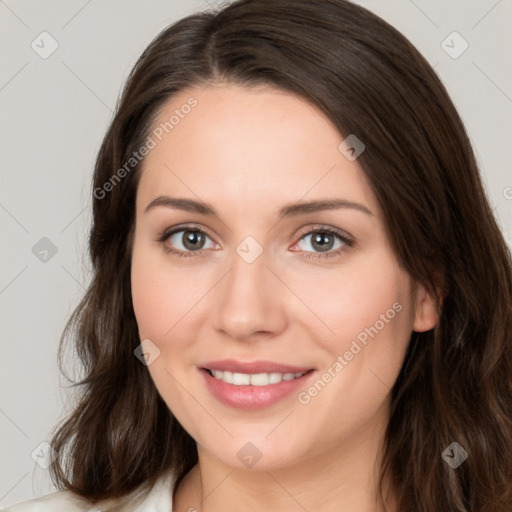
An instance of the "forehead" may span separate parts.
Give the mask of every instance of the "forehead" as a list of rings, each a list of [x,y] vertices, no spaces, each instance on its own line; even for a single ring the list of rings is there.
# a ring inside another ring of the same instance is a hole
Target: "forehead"
[[[377,205],[363,171],[357,161],[349,161],[338,148],[344,137],[318,108],[298,96],[281,90],[264,87],[250,89],[235,85],[219,84],[204,89],[193,87],[184,90],[169,100],[161,110],[153,126],[152,135],[156,145],[144,159],[138,193],[140,200],[147,201],[159,194],[195,195],[209,202],[226,201],[246,208],[248,200],[261,205],[330,196],[363,202],[375,210]]]

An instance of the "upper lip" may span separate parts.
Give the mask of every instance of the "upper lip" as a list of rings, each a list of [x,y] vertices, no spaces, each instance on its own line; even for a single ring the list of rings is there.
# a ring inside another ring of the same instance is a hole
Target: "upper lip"
[[[268,361],[261,361],[243,362],[230,359],[223,360],[207,362],[201,365],[201,367],[209,370],[228,371],[235,373],[253,374],[264,373],[301,373],[314,369],[310,367],[295,366]]]

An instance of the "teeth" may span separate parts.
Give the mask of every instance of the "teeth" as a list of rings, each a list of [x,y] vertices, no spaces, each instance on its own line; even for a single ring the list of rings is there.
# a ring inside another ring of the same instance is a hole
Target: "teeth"
[[[265,386],[271,384],[276,384],[282,381],[288,381],[302,376],[307,372],[287,373],[267,373],[251,374],[235,373],[227,371],[209,370],[215,378],[230,384],[238,385],[242,385]]]
[[[282,381],[282,374],[278,373],[269,373],[268,376],[269,384],[274,384],[278,383]]]
[[[250,383],[250,375],[246,374],[237,373],[233,373],[233,377],[232,382],[235,385],[249,385]],[[220,379],[222,380],[222,376],[221,374]],[[222,374],[224,372],[219,372]]]

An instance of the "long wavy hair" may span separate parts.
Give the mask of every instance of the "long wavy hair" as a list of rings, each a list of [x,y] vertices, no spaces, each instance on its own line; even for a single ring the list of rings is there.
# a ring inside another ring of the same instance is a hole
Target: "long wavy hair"
[[[316,105],[345,137],[353,132],[367,147],[358,159],[382,208],[388,237],[402,269],[434,295],[440,315],[438,326],[424,333],[412,332],[403,366],[393,387],[379,483],[381,499],[385,474],[395,485],[400,512],[502,512],[512,509],[512,277],[510,252],[492,212],[465,127],[446,90],[429,64],[402,34],[370,11],[344,0],[237,0],[217,10],[194,13],[163,30],[142,53],[128,78],[96,160],[92,188],[93,220],[88,246],[94,274],[85,295],[64,328],[59,351],[59,364],[67,340],[73,342],[84,374],[72,384],[80,393],[74,408],[55,430],[51,444],[60,455],[50,469],[55,484],[94,501],[106,498],[121,498],[170,470],[177,483],[198,461],[195,442],[176,420],[159,395],[147,369],[133,354],[140,341],[131,298],[130,266],[135,214],[135,197],[143,159],[113,184],[112,178],[145,142],[159,113],[169,99],[187,87],[219,81],[245,86],[268,85],[300,96]],[[440,455],[454,441],[467,451],[468,458],[454,470]]]

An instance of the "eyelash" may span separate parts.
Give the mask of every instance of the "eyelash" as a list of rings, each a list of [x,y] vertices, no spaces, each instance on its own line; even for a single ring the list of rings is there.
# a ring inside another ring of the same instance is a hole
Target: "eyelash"
[[[338,237],[345,245],[335,251],[322,253],[307,251],[297,251],[307,253],[304,257],[308,259],[323,259],[338,256],[348,248],[354,247],[355,242],[342,231],[331,227],[321,225],[301,233],[299,240],[302,240],[305,236],[318,233],[332,235]],[[170,248],[165,242],[173,235],[182,231],[190,231],[202,233],[209,237],[207,233],[193,225],[183,225],[164,230],[159,236],[157,241],[162,244],[165,251],[176,255],[180,257],[191,258],[201,256],[204,249],[196,251],[183,251]]]

